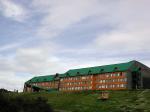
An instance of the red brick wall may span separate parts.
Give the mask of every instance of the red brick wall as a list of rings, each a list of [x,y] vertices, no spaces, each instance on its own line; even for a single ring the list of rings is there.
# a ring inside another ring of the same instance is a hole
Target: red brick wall
[[[60,81],[60,85],[59,85],[59,81],[45,82],[36,83],[32,83],[33,85],[43,87],[50,89],[57,89],[58,87],[59,86],[59,90],[62,91],[75,91],[92,90],[118,90],[127,89],[127,79],[126,72],[117,72],[115,73],[108,73],[93,75],[81,76],[71,77],[61,78]],[[26,90],[30,92],[32,92],[32,89],[29,87],[27,87]]]
[[[36,86],[44,87],[50,89],[57,89],[58,87],[58,85],[59,81],[53,81],[51,82],[46,82],[32,83],[32,84]]]
[[[127,80],[126,73],[124,72],[118,72],[114,73],[108,73],[95,75],[81,76],[72,77],[68,77],[61,79],[60,80],[60,86],[59,90],[62,91],[74,91],[91,90],[116,90],[127,89]]]
[[[91,75],[87,76],[84,76],[70,77],[65,78],[61,79],[60,80],[60,86],[59,90],[62,91],[77,91],[88,90],[92,90],[92,84],[93,76]]]
[[[93,76],[95,77],[95,88],[93,89],[98,90],[114,90],[127,89],[127,80],[126,73],[124,72],[118,72],[114,73],[107,73]]]

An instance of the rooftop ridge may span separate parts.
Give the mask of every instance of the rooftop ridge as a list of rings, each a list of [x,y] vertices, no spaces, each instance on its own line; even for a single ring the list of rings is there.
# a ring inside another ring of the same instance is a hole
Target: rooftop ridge
[[[97,66],[85,67],[81,68],[69,69],[67,72],[71,70],[76,70],[85,69],[98,67],[111,66],[115,65],[126,64],[131,63],[137,61],[135,60],[131,60],[133,61],[119,63],[113,64],[109,64]]]

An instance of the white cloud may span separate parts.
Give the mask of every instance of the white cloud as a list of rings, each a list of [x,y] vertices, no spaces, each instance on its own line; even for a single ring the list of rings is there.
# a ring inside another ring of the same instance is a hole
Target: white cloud
[[[149,48],[150,48],[149,42],[150,44],[150,38],[148,37],[150,34],[149,32],[141,32],[143,31],[137,32],[130,32],[120,31],[118,30],[116,31],[102,35],[98,36],[98,37],[95,41],[96,44],[99,50],[100,48],[103,52],[103,50],[108,50],[106,51],[110,50],[110,52],[112,51],[116,52],[117,51],[122,52],[120,51],[125,52],[136,52],[144,50],[150,50]]]
[[[49,38],[57,36],[65,30],[69,28],[70,26],[75,24],[89,17],[93,16],[97,16],[98,13],[100,17],[102,15],[105,13],[106,5],[105,7],[99,0],[78,0],[60,0],[62,1],[56,0],[38,0],[34,0],[32,5],[36,8],[35,9],[39,11],[44,13],[45,15],[41,22],[41,24],[38,30],[38,35],[42,37],[47,37]]]
[[[19,77],[15,75],[15,72],[11,71],[0,71],[0,88],[5,88],[6,89],[14,91],[12,90],[17,89],[20,91],[22,91],[24,84],[25,81],[29,79],[27,77],[21,78],[23,77]]]
[[[149,24],[150,14],[149,15],[150,6],[149,8],[150,1],[146,0],[141,0],[143,1],[137,0],[138,1],[132,0],[127,0],[125,1],[119,1],[119,3],[115,8],[115,9],[109,12],[111,16],[110,17],[110,21],[108,22],[112,23],[116,22],[116,27],[111,31],[104,34],[99,34],[95,40],[94,43],[99,50],[101,50],[101,52],[105,52],[106,50],[109,55],[108,51],[110,51],[110,53],[115,52],[118,54],[121,53],[126,53],[137,52],[135,53],[142,52],[148,52],[150,49],[150,37],[149,39],[150,33],[149,31],[150,27],[150,22]]]
[[[67,68],[65,64],[64,66],[59,59],[51,54],[50,50],[45,49],[47,48],[41,47],[43,48],[21,48],[16,51],[16,56],[11,57],[7,57],[1,56],[0,59],[0,80],[1,80],[0,84],[0,88],[4,88],[12,90],[15,89],[19,89],[19,91],[22,91],[25,80],[26,81],[33,76],[44,75],[52,75],[58,72],[60,72],[58,73],[64,72],[65,68]],[[27,76],[25,75],[26,73],[27,75]]]
[[[18,4],[13,2],[14,1],[8,0],[0,0],[0,11],[5,17],[10,18],[17,21],[21,22],[25,20],[27,17],[27,10],[22,6]]]
[[[43,49],[45,48],[26,48],[18,50],[16,58],[17,62],[17,64],[19,67],[19,71],[22,72],[20,71],[28,72],[32,74],[38,75],[39,74],[54,74],[60,70],[64,69],[63,68],[63,67],[60,62],[59,64],[59,59],[51,54],[49,53],[52,53],[46,50]]]

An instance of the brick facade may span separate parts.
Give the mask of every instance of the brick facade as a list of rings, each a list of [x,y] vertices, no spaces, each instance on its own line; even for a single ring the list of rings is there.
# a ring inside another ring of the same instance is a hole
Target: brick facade
[[[72,77],[62,78],[60,81],[60,85],[59,90],[62,91],[75,91],[92,90],[120,90],[127,89],[127,80],[126,73],[124,72],[117,72],[115,73],[109,73],[93,75],[83,76]]]

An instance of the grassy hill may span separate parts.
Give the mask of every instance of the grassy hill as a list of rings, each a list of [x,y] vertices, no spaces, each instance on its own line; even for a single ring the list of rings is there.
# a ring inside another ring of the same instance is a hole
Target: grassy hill
[[[97,99],[99,96],[99,92],[90,92],[72,93],[62,93],[58,92],[44,93],[29,93],[23,94],[25,93],[19,94],[25,98],[27,97],[32,98],[43,97],[48,99],[48,102],[53,108],[56,112],[150,112],[150,90],[140,90],[138,91],[109,91],[110,95],[110,99],[106,101],[102,101]]]

